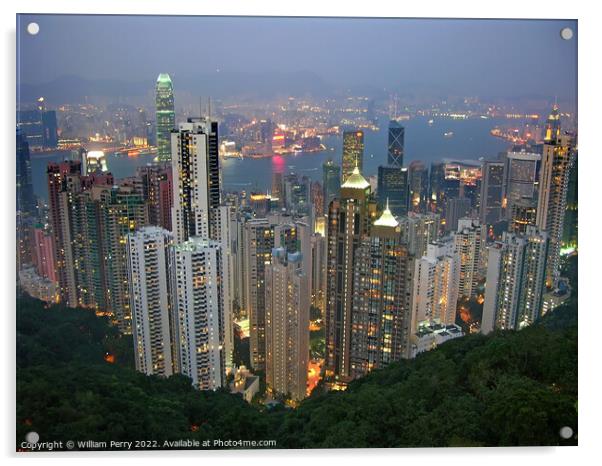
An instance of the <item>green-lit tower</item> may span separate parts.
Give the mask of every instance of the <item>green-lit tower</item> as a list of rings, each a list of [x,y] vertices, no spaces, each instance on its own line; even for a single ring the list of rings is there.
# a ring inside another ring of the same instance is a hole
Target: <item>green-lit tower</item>
[[[173,87],[169,74],[162,73],[157,77],[156,90],[156,129],[157,151],[157,156],[160,161],[171,161],[171,151],[170,132],[175,126],[175,117]]]

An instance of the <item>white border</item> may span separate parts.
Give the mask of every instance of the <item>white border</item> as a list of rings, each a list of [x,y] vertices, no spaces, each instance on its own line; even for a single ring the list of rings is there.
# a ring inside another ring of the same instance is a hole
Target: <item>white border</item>
[[[602,230],[599,218],[602,148],[600,133],[602,122],[600,94],[600,47],[602,43],[600,17],[594,2],[501,0],[494,2],[462,0],[412,2],[376,0],[343,0],[265,1],[231,0],[227,2],[144,0],[104,0],[80,2],[65,0],[21,0],[2,2],[1,20],[4,58],[0,101],[4,107],[0,113],[3,148],[2,187],[3,251],[2,287],[4,302],[1,308],[5,375],[1,384],[4,419],[1,435],[3,454],[13,461],[18,458],[28,463],[42,455],[14,455],[14,408],[14,288],[14,204],[15,46],[15,13],[191,14],[274,16],[326,16],[510,18],[557,18],[579,20],[579,82],[580,210],[580,338],[579,448],[464,449],[285,451],[273,452],[251,451],[221,452],[146,452],[130,454],[64,454],[44,455],[44,461],[61,464],[84,459],[92,464],[104,464],[108,459],[123,457],[126,461],[162,464],[170,457],[178,461],[241,462],[245,464],[281,464],[334,463],[417,462],[470,465],[474,464],[503,465],[518,461],[551,465],[584,464],[600,460],[596,450],[602,417],[599,404],[600,392],[600,344],[602,337],[598,329],[600,307],[595,290],[599,286],[600,242],[596,240]]]

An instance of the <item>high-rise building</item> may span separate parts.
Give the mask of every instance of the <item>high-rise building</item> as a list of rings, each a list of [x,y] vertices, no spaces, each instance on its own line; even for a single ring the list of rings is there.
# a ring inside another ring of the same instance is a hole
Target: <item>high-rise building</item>
[[[398,217],[405,216],[408,211],[408,172],[407,168],[403,168],[396,166],[378,166],[378,178],[377,193],[379,210],[383,210],[387,202],[393,215]]]
[[[157,77],[156,88],[156,134],[157,156],[160,161],[169,161],[172,155],[171,142],[171,132],[175,127],[175,115],[173,86],[169,74],[162,73]]]
[[[24,134],[17,128],[16,137],[16,226],[17,262],[17,271],[25,265],[33,263],[34,258],[31,253],[31,249],[35,219],[36,204],[31,179],[31,167],[29,145]]]
[[[563,240],[562,238],[563,247],[577,249],[578,244],[578,180],[577,151],[575,148],[572,165],[570,172],[568,186],[566,207],[564,225]]]
[[[217,239],[217,231],[215,215],[221,201],[217,122],[202,118],[190,119],[187,123],[179,123],[179,129],[171,133],[173,188],[173,197],[172,229],[178,243],[184,242],[189,238],[195,236],[206,238]]]
[[[408,210],[417,213],[424,213],[427,211],[429,198],[428,189],[429,178],[428,171],[423,162],[419,161],[412,161],[408,168]]]
[[[472,204],[470,199],[461,197],[459,198],[454,198],[446,200],[445,215],[445,232],[456,231],[458,228],[458,219],[471,216]]]
[[[355,131],[344,131],[343,136],[342,170],[342,182],[346,181],[348,177],[352,175],[355,167],[361,172],[363,168],[364,144],[364,133],[360,130]]]
[[[29,146],[26,137],[21,130],[17,130],[16,135],[16,210],[18,215],[21,214],[32,217],[35,213],[36,207],[36,203],[32,184],[31,173],[31,164]]]
[[[316,232],[311,235],[311,261],[312,265],[311,282],[311,299],[312,305],[324,312],[325,308],[326,278],[327,243],[326,237],[321,232]]]
[[[455,324],[457,302],[459,294],[460,266],[460,258],[456,248],[454,238],[450,236],[429,244],[426,255],[419,259],[415,259],[414,268],[412,302],[412,332],[417,331],[421,322],[428,321],[437,321],[443,324]]]
[[[483,161],[480,203],[480,220],[483,225],[494,225],[502,220],[504,185],[504,162],[498,161]]]
[[[482,253],[484,237],[484,233],[479,221],[471,218],[463,218],[458,221],[457,230],[454,235],[456,249],[459,255],[460,263],[459,290],[459,296],[468,297],[472,297],[476,295],[478,282],[481,276],[480,271],[482,260]]]
[[[403,167],[405,129],[396,120],[391,120],[389,124],[388,133],[387,165],[400,168]]]
[[[112,313],[113,317],[122,333],[130,334],[132,332],[130,300],[130,289],[128,281],[127,236],[148,223],[146,206],[141,192],[129,186],[115,186],[110,188],[99,190],[93,194],[93,199],[98,207],[98,213],[100,233],[97,240],[103,256],[103,266],[107,291],[107,310]],[[94,244],[92,241],[87,247],[94,248]]]
[[[511,233],[525,234],[528,225],[536,226],[537,212],[536,202],[532,200],[524,199],[513,203],[508,227],[508,231]]]
[[[353,297],[355,293],[354,286],[354,271],[356,267],[356,251],[362,241],[369,235],[370,227],[376,213],[376,206],[371,197],[370,183],[360,174],[358,166],[341,186],[340,199],[335,199],[330,205],[328,216],[328,242],[326,312],[326,356],[325,364],[327,376],[346,382],[352,376],[350,354]]]
[[[249,317],[251,365],[256,370],[265,370],[265,268],[271,261],[271,251],[275,246],[274,229],[266,219],[254,219],[246,222],[244,226],[245,282],[246,309]]]
[[[58,144],[58,133],[56,113],[54,110],[46,110],[43,102],[43,98],[40,98],[37,109],[27,110],[21,110],[17,111],[17,128],[21,130],[29,145],[30,149],[35,150],[52,149],[56,149]]]
[[[324,213],[327,214],[330,203],[336,198],[338,198],[341,184],[341,168],[335,164],[332,159],[329,159],[323,163],[323,179],[322,184],[324,192],[323,196],[324,206]]]
[[[113,186],[113,176],[109,174],[81,176],[81,161],[67,161],[59,163],[49,163],[47,169],[48,181],[50,226],[54,239],[54,254],[61,301],[70,307],[82,306],[102,311],[107,311],[107,290],[106,277],[104,269],[105,261],[102,249],[99,209],[96,194]]]
[[[554,286],[559,276],[559,264],[563,230],[566,211],[568,187],[572,162],[574,153],[574,141],[570,134],[561,134],[558,107],[554,106],[551,114],[548,118],[544,143],[540,174],[539,193],[537,211],[537,227],[548,232],[550,244],[546,275],[546,284],[549,288]]]
[[[406,249],[402,242],[399,224],[386,205],[385,210],[373,224],[369,236],[363,239],[356,251],[354,274],[354,290],[351,320],[350,351],[351,377],[356,378],[365,375],[372,370],[384,367],[408,355],[408,350],[410,319],[409,298],[408,288],[411,262]]]
[[[539,317],[542,309],[542,300],[545,289],[545,275],[548,252],[548,234],[532,226],[528,226],[525,235],[504,232],[502,240],[489,247],[484,307],[481,331],[486,334],[495,328],[502,329],[519,329],[531,324]]]
[[[536,201],[538,197],[539,173],[541,155],[537,153],[528,152],[524,149],[519,152],[513,151],[508,152],[505,157],[504,184],[504,193],[506,218],[510,220],[514,204],[523,200],[530,201]]]
[[[191,378],[194,386],[201,390],[216,390],[225,385],[224,323],[223,308],[222,265],[222,248],[218,241],[191,236],[187,241],[173,245],[170,268],[172,276],[173,311],[176,317],[179,364],[181,372]]]
[[[34,243],[34,252],[33,256],[37,275],[54,283],[58,283],[58,280],[55,268],[56,267],[54,257],[54,245],[52,236],[49,230],[40,225],[36,225],[33,233]]]
[[[412,212],[406,217],[400,219],[401,232],[404,242],[407,246],[409,254],[415,257],[419,258],[426,255],[428,244],[439,239],[440,235],[440,215],[435,213],[417,214]]]
[[[461,164],[443,161],[441,162],[432,162],[429,176],[429,180],[430,200],[429,198],[430,210],[433,212],[444,214],[447,200],[460,197],[460,193],[461,181],[460,176]]]
[[[167,230],[171,230],[172,226],[173,188],[173,178],[171,165],[165,164],[163,165],[150,165],[137,168],[137,175],[141,181],[143,197],[147,205],[148,215],[148,221],[150,225],[159,226]]]
[[[132,313],[132,324],[136,369],[146,374],[168,377],[177,371],[177,364],[175,324],[171,310],[172,301],[171,284],[169,277],[169,268],[170,248],[173,243],[173,235],[165,229],[155,226],[149,226],[127,236],[128,275],[130,308]]]
[[[266,383],[273,392],[289,396],[294,400],[302,400],[306,395],[306,388],[309,347],[309,318],[310,294],[308,277],[303,271],[302,263],[303,257],[299,252],[289,253],[283,248],[275,248],[272,252],[272,259],[270,264],[266,266],[265,278],[266,330]]]

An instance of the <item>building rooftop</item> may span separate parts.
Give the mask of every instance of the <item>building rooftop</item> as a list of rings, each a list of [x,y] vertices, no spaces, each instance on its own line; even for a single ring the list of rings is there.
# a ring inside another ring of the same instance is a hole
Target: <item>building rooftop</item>
[[[387,198],[386,207],[381,216],[374,223],[375,226],[384,226],[391,227],[395,228],[395,227],[399,226],[399,222],[397,220],[392,214],[389,208],[389,202]]]
[[[361,174],[358,167],[356,166],[353,171],[349,178],[345,181],[341,187],[344,188],[359,189],[363,190],[369,187],[370,184]]]

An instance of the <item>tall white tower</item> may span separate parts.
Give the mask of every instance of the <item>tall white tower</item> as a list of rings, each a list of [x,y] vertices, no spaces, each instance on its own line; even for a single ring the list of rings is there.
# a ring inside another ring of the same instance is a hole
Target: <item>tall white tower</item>
[[[173,236],[170,232],[159,227],[149,226],[129,235],[127,241],[128,278],[130,289],[129,297],[132,314],[132,327],[134,343],[136,369],[148,375],[170,376],[177,371],[177,359],[174,354],[173,324],[170,311],[171,297],[171,286],[168,278],[169,262],[169,249],[173,241]]]

